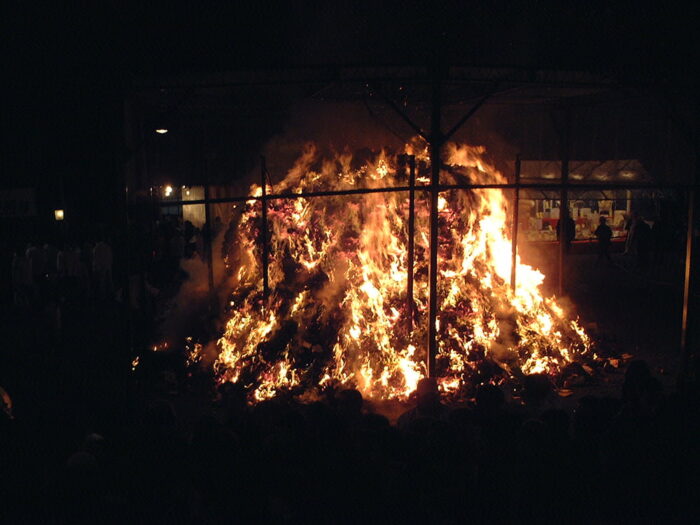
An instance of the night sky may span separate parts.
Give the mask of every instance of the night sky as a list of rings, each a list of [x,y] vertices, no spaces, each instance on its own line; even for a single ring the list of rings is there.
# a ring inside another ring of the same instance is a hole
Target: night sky
[[[213,3],[170,4],[105,1],[98,7],[66,7],[57,2],[39,6],[23,2],[2,5],[4,72],[2,122],[2,187],[42,186],[58,189],[62,179],[67,191],[88,187],[93,198],[82,204],[81,215],[86,220],[112,221],[109,208],[99,204],[118,195],[124,149],[122,143],[122,99],[131,78],[176,73],[286,67],[296,65],[391,64],[424,64],[435,51],[449,64],[503,65],[592,70],[674,86],[690,83],[698,69],[699,50],[697,32],[698,8],[659,2],[441,2],[439,9],[426,2],[361,2],[344,0],[329,2],[298,2],[262,7],[257,3],[232,2],[224,9]]]

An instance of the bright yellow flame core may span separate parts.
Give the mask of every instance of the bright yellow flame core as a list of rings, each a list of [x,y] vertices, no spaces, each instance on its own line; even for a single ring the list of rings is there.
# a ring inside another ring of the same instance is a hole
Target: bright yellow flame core
[[[262,299],[259,236],[260,201],[248,200],[237,225],[236,256],[227,260],[234,284],[229,321],[218,343],[220,352],[214,366],[220,381],[240,382],[251,390],[253,402],[266,399],[286,390],[319,388],[331,384],[357,387],[367,398],[406,399],[424,373],[427,309],[428,206],[426,192],[416,192],[416,242],[414,272],[415,326],[409,332],[406,305],[408,192],[383,192],[318,198],[281,199],[267,202],[270,237],[270,300]],[[540,290],[544,275],[518,260],[516,290],[510,288],[511,258],[508,203],[500,189],[442,192],[439,204],[440,227],[439,334],[438,375],[441,390],[449,395],[474,378],[483,362],[495,362],[507,373],[514,372],[555,374],[565,365],[590,350],[591,342],[581,327],[552,299],[544,299]],[[308,146],[284,180],[275,187],[275,193],[403,186],[387,154],[357,169],[348,155],[323,161],[314,146]],[[506,183],[505,178],[484,159],[484,148],[450,144],[445,158],[452,171],[441,175],[443,182],[459,176],[475,183]],[[420,182],[429,168],[424,154],[418,156]],[[262,195],[260,186],[251,187],[252,196]]]

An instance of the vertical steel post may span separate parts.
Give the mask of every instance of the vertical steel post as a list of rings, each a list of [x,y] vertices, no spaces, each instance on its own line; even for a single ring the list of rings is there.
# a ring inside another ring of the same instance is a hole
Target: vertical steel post
[[[565,278],[568,242],[567,241],[568,231],[567,233],[569,215],[568,202],[569,159],[570,149],[571,113],[568,106],[565,110],[563,133],[561,140],[561,183],[560,206],[559,229],[559,261],[558,284],[558,292],[560,296],[564,294],[565,288]]]
[[[210,308],[214,311],[218,310],[218,306],[214,289],[213,256],[213,243],[211,214],[209,201],[210,199],[210,188],[208,174],[208,167],[205,163],[205,183],[204,187],[205,213],[204,241],[205,247],[205,256],[207,264],[208,274],[208,285]]]
[[[428,339],[427,368],[427,377],[435,376],[435,362],[438,348],[437,336],[438,292],[437,288],[438,278],[438,260],[439,222],[438,210],[439,188],[439,177],[441,165],[441,147],[443,138],[441,131],[441,98],[439,78],[437,72],[433,84],[431,129],[429,150],[431,167],[430,202],[430,238],[429,281],[429,316]]]
[[[269,295],[269,277],[268,273],[269,255],[268,237],[267,202],[266,160],[264,156],[261,156],[261,179],[262,197],[261,204],[262,208],[261,219],[261,227],[260,240],[262,248],[262,261],[263,293],[265,300]]]
[[[517,273],[517,253],[518,233],[520,182],[521,161],[520,154],[517,153],[515,163],[515,183],[514,206],[513,213],[512,236],[512,250],[511,273],[511,288],[515,293]]]
[[[134,116],[131,101],[131,97],[127,97],[124,102],[124,142],[131,154],[123,163],[122,167],[124,176],[125,188],[124,200],[125,212],[124,217],[125,221],[124,242],[123,247],[125,258],[126,273],[123,277],[122,286],[124,293],[123,302],[126,314],[127,332],[130,358],[133,358],[135,345],[133,313],[131,307],[132,302],[131,291],[131,276],[134,271],[133,250],[131,233],[131,200],[130,187],[138,187],[141,179],[138,167],[138,155],[136,150],[143,147],[143,141],[136,143],[134,136]]]
[[[686,240],[686,256],[684,272],[683,299],[683,303],[680,347],[681,345],[681,364],[680,369],[681,377],[681,381],[684,381],[687,370],[688,361],[690,357],[690,341],[691,337],[689,333],[690,309],[691,282],[693,253],[695,213],[695,189],[691,189],[688,194],[688,222]]]
[[[208,275],[209,307],[212,312],[217,312],[219,306],[214,287],[213,256],[213,249],[212,220],[210,206],[211,193],[210,188],[209,167],[208,156],[206,151],[207,133],[205,129],[198,149],[200,160],[198,164],[202,172],[201,174],[204,181],[205,221],[203,236],[205,256],[207,265]]]
[[[412,155],[407,156],[409,171],[409,208],[408,212],[407,267],[407,306],[408,328],[409,334],[412,332],[414,319],[414,296],[413,292],[414,284],[414,248],[415,226],[415,157]]]

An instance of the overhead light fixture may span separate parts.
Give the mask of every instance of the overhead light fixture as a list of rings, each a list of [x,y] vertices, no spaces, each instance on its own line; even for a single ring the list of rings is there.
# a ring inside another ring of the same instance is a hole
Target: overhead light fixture
[[[168,197],[173,194],[173,190],[172,186],[169,185],[165,187],[164,192],[165,196]]]
[[[56,221],[63,221],[65,217],[64,210],[62,209],[58,209],[54,210],[54,216]]]
[[[168,133],[169,130],[166,128],[159,128],[155,129],[155,131],[156,133],[162,135]]]

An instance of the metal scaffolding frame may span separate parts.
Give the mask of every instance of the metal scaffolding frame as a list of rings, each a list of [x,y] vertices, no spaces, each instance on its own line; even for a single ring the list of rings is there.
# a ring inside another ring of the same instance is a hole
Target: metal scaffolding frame
[[[514,183],[486,184],[415,185],[415,157],[407,155],[399,157],[397,164],[400,168],[408,163],[409,171],[409,185],[380,188],[361,188],[344,190],[292,193],[267,194],[266,186],[272,187],[265,165],[265,158],[261,156],[261,181],[263,189],[261,195],[195,200],[190,201],[178,200],[158,203],[160,207],[205,204],[226,203],[237,203],[249,201],[260,201],[262,205],[260,242],[263,291],[265,299],[269,296],[268,271],[270,251],[267,218],[267,206],[270,201],[277,200],[318,198],[348,195],[363,195],[377,193],[409,192],[407,274],[407,324],[412,331],[414,317],[413,286],[414,249],[415,215],[415,192],[430,193],[431,212],[430,227],[430,263],[436,269],[434,279],[429,271],[429,298],[436,300],[434,309],[429,308],[428,322],[435,327],[438,313],[437,294],[437,263],[438,243],[432,239],[437,239],[437,206],[433,209],[432,204],[440,193],[453,190],[502,189],[515,189],[513,217],[511,228],[512,244],[512,255],[511,286],[515,288],[517,276],[517,252],[519,193],[521,189],[539,189],[558,190],[563,193],[572,190],[586,189],[591,190],[620,189],[674,189],[684,191],[689,195],[688,212],[688,229],[687,233],[681,329],[681,343],[682,359],[687,359],[690,344],[688,334],[690,311],[689,301],[693,251],[692,236],[694,197],[698,185],[678,184],[674,185],[596,184],[538,183],[521,183],[519,171],[520,157],[516,157]],[[437,355],[437,330],[429,331],[426,346],[426,364],[428,373],[434,373],[435,359]],[[564,264],[565,244],[562,234],[559,241],[559,294],[565,293],[565,284],[562,276]],[[209,271],[212,276],[211,258],[208,259]]]
[[[617,83],[608,78],[583,73],[509,68],[483,68],[455,67],[442,69],[406,67],[398,68],[347,67],[343,68],[306,68],[291,72],[252,72],[211,76],[198,82],[161,79],[152,83],[140,82],[141,88],[279,85],[322,83],[351,83],[362,82],[400,116],[411,129],[428,142],[431,165],[430,185],[415,185],[415,159],[409,156],[399,159],[398,165],[409,165],[409,185],[386,188],[361,188],[342,190],[275,194],[270,183],[264,157],[260,157],[262,195],[221,198],[209,198],[209,183],[206,184],[204,200],[177,200],[162,202],[160,206],[205,204],[208,222],[209,204],[261,200],[261,242],[264,297],[268,298],[269,235],[267,221],[267,207],[270,200],[325,197],[395,192],[409,192],[410,207],[408,222],[409,233],[407,291],[408,326],[412,329],[414,318],[413,287],[413,244],[415,192],[428,192],[430,201],[430,239],[428,340],[426,344],[426,364],[428,376],[434,375],[437,350],[437,328],[438,302],[437,291],[438,269],[438,197],[441,192],[452,190],[470,190],[487,188],[515,190],[512,233],[512,263],[511,286],[516,286],[516,274],[519,196],[522,189],[559,190],[564,219],[567,215],[569,190],[652,189],[674,189],[684,191],[688,194],[688,222],[683,293],[683,313],[680,325],[682,360],[687,361],[690,350],[688,331],[690,319],[690,287],[693,255],[693,229],[695,194],[698,188],[697,173],[692,184],[634,183],[594,184],[569,182],[569,154],[571,139],[571,104],[564,106],[565,121],[560,134],[561,158],[561,180],[549,183],[522,183],[520,175],[520,156],[515,159],[514,182],[501,184],[441,184],[439,179],[442,168],[442,147],[497,91],[498,86],[517,90],[519,86],[566,86],[578,89],[621,89]],[[431,86],[431,127],[429,133],[423,130],[379,87],[381,82],[399,80]],[[474,84],[482,86],[483,92],[471,109],[446,134],[441,131],[442,102],[442,85],[447,81],[452,84]],[[558,288],[561,295],[565,290],[565,268],[566,248],[565,235],[560,235]],[[209,252],[210,286],[213,286],[212,260]]]

